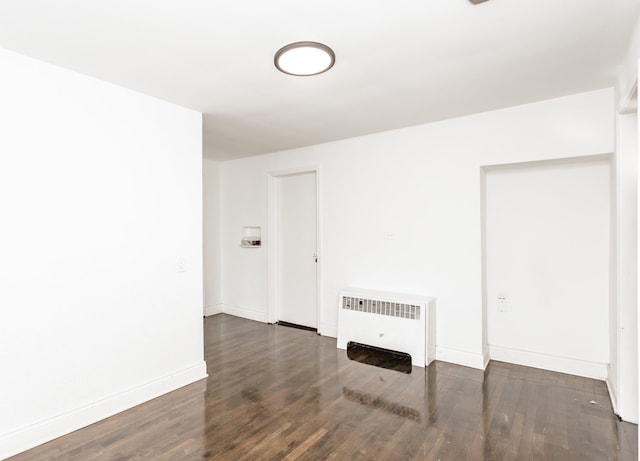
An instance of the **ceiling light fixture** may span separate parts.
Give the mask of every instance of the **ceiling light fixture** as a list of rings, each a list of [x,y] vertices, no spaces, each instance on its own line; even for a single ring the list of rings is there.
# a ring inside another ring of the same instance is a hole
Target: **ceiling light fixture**
[[[335,64],[335,55],[332,49],[321,43],[305,41],[288,44],[277,51],[274,57],[274,63],[276,68],[282,72],[290,75],[299,76],[308,76],[317,75],[327,71]]]

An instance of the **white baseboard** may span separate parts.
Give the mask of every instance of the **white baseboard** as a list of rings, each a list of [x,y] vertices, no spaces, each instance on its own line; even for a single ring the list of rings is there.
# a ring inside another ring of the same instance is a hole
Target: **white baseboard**
[[[4,459],[99,421],[187,385],[207,377],[205,361],[196,365],[149,382],[131,389],[125,392],[110,396],[85,406],[79,407],[12,432],[0,435],[0,459]]]
[[[498,346],[490,345],[489,347],[491,359],[499,361],[564,373],[600,380],[607,380],[608,374],[608,365],[601,363],[591,362],[568,358],[512,349]]]
[[[609,375],[606,380],[606,383],[613,411],[616,415],[620,415],[617,407],[617,393],[613,386],[611,385],[611,381]],[[610,374],[612,368],[608,367],[608,374]]]
[[[486,346],[483,349],[482,356],[483,354],[483,360],[484,368],[482,369],[486,369],[490,361],[491,357],[490,358],[490,353],[488,345],[484,345]]]
[[[268,315],[265,309],[265,312],[256,311],[239,307],[226,304],[221,304],[222,312],[228,314],[239,317],[260,322],[264,323],[268,323]]]
[[[625,407],[624,402],[620,402],[618,395],[618,390],[616,386],[617,382],[613,374],[610,364],[607,367],[607,375],[606,383],[612,407],[614,413],[624,421],[629,423],[638,424],[638,413],[636,408]]]
[[[337,338],[337,326],[335,325],[323,324],[321,323],[318,328],[318,332],[320,335],[335,338]]]
[[[448,348],[440,346],[436,346],[436,360],[442,361],[455,364],[469,367],[484,370],[486,366],[484,358],[482,353],[476,353]]]
[[[205,307],[204,310],[204,316],[206,317],[222,313],[223,311],[223,305],[221,304],[217,304],[217,305]]]

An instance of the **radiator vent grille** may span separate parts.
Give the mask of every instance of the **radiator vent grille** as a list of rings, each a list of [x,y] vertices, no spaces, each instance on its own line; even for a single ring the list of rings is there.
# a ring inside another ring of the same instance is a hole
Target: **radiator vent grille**
[[[382,315],[394,317],[419,320],[420,316],[421,306],[419,305],[400,303],[363,298],[342,296],[342,308],[344,309]]]

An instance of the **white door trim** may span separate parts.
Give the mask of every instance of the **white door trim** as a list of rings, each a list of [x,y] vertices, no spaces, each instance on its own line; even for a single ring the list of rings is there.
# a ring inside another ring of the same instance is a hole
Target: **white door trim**
[[[278,252],[277,231],[277,212],[276,208],[277,198],[276,180],[280,177],[315,172],[316,178],[316,245],[317,253],[316,288],[316,313],[318,333],[321,333],[322,318],[321,314],[322,298],[322,265],[323,261],[322,254],[322,232],[321,179],[320,167],[315,165],[296,168],[268,171],[268,203],[267,232],[266,244],[268,259],[268,300],[267,319],[268,323],[274,323],[278,320],[277,303],[277,256]]]

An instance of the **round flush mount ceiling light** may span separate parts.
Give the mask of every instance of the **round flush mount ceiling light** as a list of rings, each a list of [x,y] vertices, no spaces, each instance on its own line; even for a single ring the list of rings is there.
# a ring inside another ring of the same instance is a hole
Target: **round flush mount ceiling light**
[[[320,74],[330,69],[335,64],[335,55],[332,49],[325,45],[320,43],[308,41],[302,41],[289,44],[277,51],[274,58],[274,63],[277,69],[286,74],[297,76],[310,76]]]

